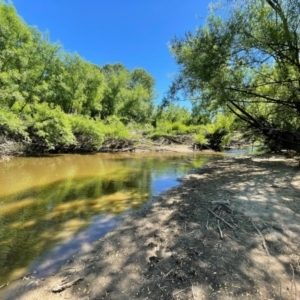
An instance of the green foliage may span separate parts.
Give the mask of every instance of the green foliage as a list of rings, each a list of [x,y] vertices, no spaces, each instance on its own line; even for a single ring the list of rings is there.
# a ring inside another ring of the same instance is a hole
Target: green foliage
[[[229,111],[237,116],[246,124],[245,128],[252,131],[253,135],[265,137],[266,142],[272,141],[281,148],[300,150],[300,137],[299,133],[300,115],[300,87],[299,83],[300,71],[299,53],[300,33],[299,29],[300,15],[299,0],[283,1],[264,0],[260,1],[244,0],[246,1],[234,0],[229,8],[229,12],[220,17],[213,13],[207,20],[204,26],[197,29],[195,33],[187,33],[183,39],[174,39],[170,48],[177,62],[181,66],[181,70],[170,91],[172,98],[181,89],[191,96],[195,104],[195,110],[206,115],[221,110],[225,112]]]
[[[23,115],[26,119],[30,136],[38,146],[49,150],[54,149],[56,145],[69,145],[75,143],[75,139],[73,134],[72,129],[68,116],[62,112],[62,110],[58,107],[51,107],[46,103],[39,104],[34,104],[27,108],[27,113]]]
[[[35,28],[27,26],[17,14],[13,5],[0,0],[0,105],[1,109],[0,122],[0,134],[17,136],[32,141],[32,148],[37,151],[84,150],[96,150],[100,148],[105,138],[129,138],[129,132],[124,124],[133,123],[149,123],[152,119],[154,106],[153,101],[155,96],[154,87],[155,82],[151,75],[142,69],[135,69],[131,72],[119,63],[105,65],[101,68],[84,60],[77,54],[72,54],[64,52],[59,44],[52,44],[48,34],[42,34]]]
[[[154,128],[151,124],[147,123],[146,124],[142,123],[131,122],[125,126],[127,127],[127,128],[131,135],[131,138],[138,138],[142,135],[146,135],[150,134],[154,132]]]
[[[169,103],[165,106],[163,105],[157,108],[153,115],[154,122],[152,122],[154,126],[155,130],[153,134],[152,138],[154,138],[165,135],[171,135],[169,136],[189,134],[195,132],[195,126],[189,126],[190,122],[190,114],[189,110],[183,107],[178,106],[173,103]]]
[[[176,105],[173,103],[167,103],[169,104],[165,107],[159,107],[155,114],[155,118],[161,121],[161,120],[166,121],[172,123],[179,122],[186,125],[190,123],[190,118],[191,114],[187,108]]]
[[[125,138],[129,138],[130,135],[128,130],[126,126],[120,121],[118,117],[114,116],[107,117],[104,123],[105,125],[105,136],[108,138],[112,138],[116,139],[121,138],[119,139]]]
[[[217,150],[222,149],[228,145],[234,129],[235,123],[235,116],[231,115],[226,115],[218,113],[215,118],[214,122],[210,123],[196,127],[198,130],[198,132],[194,139],[194,143],[202,146],[206,146],[212,149]]]
[[[141,69],[134,69],[131,74],[122,64],[118,63],[113,65],[107,64],[103,66],[102,70],[106,80],[106,86],[103,99],[101,117],[103,119],[115,115],[122,119],[123,123],[128,123],[132,121],[139,122],[147,122],[152,115],[154,94],[154,80],[148,73]]]
[[[26,130],[27,129],[23,121],[18,115],[11,111],[2,108],[1,110],[0,108],[0,134],[5,136],[18,135],[23,138],[28,140],[28,134]]]
[[[222,129],[227,132],[231,132],[233,129],[235,120],[235,116],[230,114],[226,115],[221,113],[218,113],[216,116],[215,121],[207,126],[208,130],[209,133],[211,134],[218,130],[220,130]]]
[[[209,139],[203,134],[200,133],[196,135],[194,139],[194,143],[197,144],[204,145],[202,146],[207,146],[209,143]]]
[[[71,124],[72,130],[76,138],[76,148],[78,148],[86,151],[89,150],[96,150],[100,149],[102,144],[104,140],[104,132],[102,124],[98,121],[93,120],[88,117],[80,115],[73,115],[69,116]]]
[[[176,123],[172,123],[170,127],[170,131],[173,131],[177,133],[178,134],[183,134],[187,132],[187,126],[186,126],[183,124],[179,122],[174,122]]]

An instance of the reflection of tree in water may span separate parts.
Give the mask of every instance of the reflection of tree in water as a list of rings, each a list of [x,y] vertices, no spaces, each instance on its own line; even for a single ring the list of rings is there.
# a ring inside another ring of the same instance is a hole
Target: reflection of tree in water
[[[149,198],[152,173],[156,175],[173,172],[176,176],[181,175],[191,168],[200,163],[198,158],[187,164],[183,162],[184,156],[169,157],[155,156],[154,157],[130,158],[117,159],[118,163],[118,168],[107,169],[104,162],[94,157],[94,163],[99,169],[99,175],[80,178],[71,177],[41,186],[34,187],[0,198],[0,285],[25,273],[28,266],[42,253],[52,248],[57,243],[88,227],[93,217],[100,214],[119,214],[131,208],[137,208]],[[64,166],[72,162],[66,157],[54,158],[48,162]],[[79,171],[84,160],[70,167]],[[46,170],[48,166],[42,165],[42,160],[37,159],[39,166]],[[86,167],[89,167],[89,161],[90,157],[86,156],[87,160]],[[199,160],[201,165],[204,159]],[[54,167],[52,171],[58,171]],[[69,173],[74,175],[73,171]]]
[[[70,179],[43,187],[30,189],[21,193],[0,199],[2,205],[0,215],[0,234],[1,238],[0,247],[0,283],[10,280],[18,274],[14,272],[18,269],[25,267],[43,251],[53,246],[53,244],[89,226],[92,217],[101,213],[119,214],[132,207],[137,207],[147,200],[149,191],[149,172],[142,171],[143,174],[131,173],[130,180],[106,180],[98,178]]]

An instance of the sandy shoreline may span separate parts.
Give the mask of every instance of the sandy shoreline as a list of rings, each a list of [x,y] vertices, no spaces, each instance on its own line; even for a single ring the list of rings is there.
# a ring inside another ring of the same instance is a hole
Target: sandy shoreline
[[[5,299],[173,299],[264,299],[300,299],[300,168],[297,160],[274,156],[257,157],[237,157],[211,162],[183,178],[180,185],[167,191],[155,199],[142,209],[126,217],[122,224],[95,243],[93,249],[85,255],[76,254],[63,265],[57,273],[42,280],[32,276],[21,282]]]

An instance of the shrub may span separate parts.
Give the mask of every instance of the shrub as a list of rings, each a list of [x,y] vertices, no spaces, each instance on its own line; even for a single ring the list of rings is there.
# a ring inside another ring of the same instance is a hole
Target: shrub
[[[3,135],[8,137],[12,136],[26,139],[30,139],[29,138],[28,134],[26,130],[27,129],[22,119],[16,114],[11,111],[9,111],[5,109],[0,109],[0,135]]]
[[[92,150],[96,150],[100,149],[103,142],[105,134],[104,133],[104,125],[100,121],[96,121],[85,116],[81,115],[71,115],[70,118],[71,122],[72,130],[76,138],[76,148],[80,148],[85,151]]]
[[[54,149],[57,144],[67,145],[74,144],[76,140],[72,132],[72,128],[68,117],[61,109],[60,107],[51,107],[46,103],[41,103],[39,104],[33,104],[27,108],[28,112],[24,116],[26,120],[28,127],[29,137],[32,139],[33,145],[31,146],[36,147],[43,148],[46,150],[50,150]]]
[[[105,134],[105,138],[121,139],[126,138],[124,139],[129,138],[130,134],[129,135],[129,131],[123,123],[122,123],[118,117],[114,116],[109,116],[106,120],[105,118],[104,124],[105,126],[103,127]]]

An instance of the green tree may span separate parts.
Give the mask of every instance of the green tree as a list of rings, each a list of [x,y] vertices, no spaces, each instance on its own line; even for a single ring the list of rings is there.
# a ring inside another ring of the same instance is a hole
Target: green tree
[[[195,33],[187,33],[183,39],[175,38],[172,43],[170,48],[177,62],[181,66],[181,70],[170,91],[171,95],[175,95],[181,88],[194,99],[198,101],[201,108],[207,111],[231,111],[247,124],[247,128],[252,130],[253,134],[264,136],[267,143],[271,145],[276,144],[278,148],[292,149],[300,151],[300,87],[299,36],[300,6],[298,0],[262,0],[256,1],[247,0],[243,1],[231,1],[229,5],[229,12],[222,18],[213,13],[202,28],[198,28]]]
[[[123,104],[119,110],[119,114],[126,123],[132,121],[140,123],[145,123],[150,121],[153,111],[154,107],[153,100],[155,96],[154,92],[154,88],[155,82],[152,76],[142,69],[137,68],[132,71],[130,78],[129,87],[127,90],[126,96],[123,100]]]
[[[102,103],[102,110],[101,115],[102,119],[106,118],[114,115],[122,119],[123,122],[127,123],[131,121],[140,122],[147,122],[153,111],[154,87],[154,79],[144,69],[134,69],[132,73],[121,64],[117,63],[112,65],[108,64],[104,65],[102,69],[104,75],[106,79],[106,86],[104,92],[104,97]]]
[[[165,120],[172,123],[177,122],[179,122],[187,125],[190,121],[191,114],[187,108],[177,105],[173,104],[175,103],[171,103],[167,105],[169,106],[164,107],[160,113],[159,116],[160,119]]]
[[[131,72],[121,64],[106,64],[102,68],[86,61],[77,54],[71,54],[64,51],[60,45],[51,43],[48,33],[43,34],[36,28],[28,26],[18,15],[13,5],[1,0],[0,2],[0,142],[5,141],[7,137],[27,144],[29,150],[41,151],[94,151],[100,148],[105,138],[128,138],[128,130],[125,125],[129,123],[133,124],[149,122],[153,113],[154,85],[154,79],[144,69],[135,69]]]
[[[102,69],[104,75],[106,80],[106,87],[104,91],[104,96],[102,104],[101,118],[104,119],[108,117],[108,116],[117,115],[120,107],[122,104],[122,99],[124,96],[126,90],[129,86],[130,78],[130,73],[121,63],[117,63],[112,65],[108,64],[104,65]]]
[[[21,71],[26,66],[28,53],[32,47],[33,41],[31,30],[27,27],[17,15],[13,6],[5,4],[2,0],[0,3],[0,79],[0,101],[1,107],[5,106],[11,108],[16,101],[20,100],[24,100],[25,95],[19,90],[20,86],[20,81],[22,80]]]

